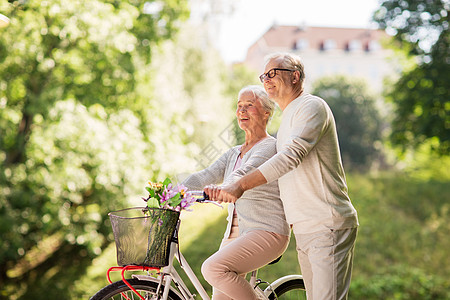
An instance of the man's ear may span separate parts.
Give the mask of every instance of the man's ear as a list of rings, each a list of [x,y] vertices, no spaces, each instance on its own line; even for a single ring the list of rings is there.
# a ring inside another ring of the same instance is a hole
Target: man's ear
[[[300,71],[296,70],[293,72],[293,76],[292,83],[294,84],[298,82],[299,82],[300,76],[299,72]]]

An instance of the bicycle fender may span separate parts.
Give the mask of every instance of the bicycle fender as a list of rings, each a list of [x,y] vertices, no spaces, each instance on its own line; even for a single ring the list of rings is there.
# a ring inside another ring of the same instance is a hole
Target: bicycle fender
[[[303,279],[303,276],[301,275],[296,274],[292,275],[287,275],[280,278],[279,278],[273,282],[264,290],[264,294],[267,296],[274,290],[279,286],[284,283],[291,280],[299,279]]]

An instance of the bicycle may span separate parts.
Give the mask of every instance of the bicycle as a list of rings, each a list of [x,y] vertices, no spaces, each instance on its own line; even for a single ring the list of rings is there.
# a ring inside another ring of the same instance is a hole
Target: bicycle
[[[151,253],[152,257],[148,258],[148,251],[143,263],[129,262],[125,257],[120,257],[118,240],[116,240],[118,264],[123,266],[110,267],[107,272],[108,284],[89,299],[94,300],[119,299],[165,300],[193,300],[197,296],[190,291],[174,266],[174,260],[176,259],[201,298],[205,300],[210,300],[209,296],[192,269],[178,248],[178,231],[181,223],[177,215],[172,213],[176,222],[172,229],[163,233],[169,235],[166,240],[158,244],[158,250]],[[249,281],[261,299],[306,299],[305,287],[302,275],[290,275],[284,276],[270,283],[257,279],[258,270],[254,270],[251,274]],[[112,282],[109,274],[114,271],[121,271],[121,280]],[[128,271],[146,271],[147,275],[132,274],[131,278],[126,279],[124,274]],[[196,190],[197,195],[202,195],[195,201],[200,202],[209,202],[202,192]],[[160,230],[171,226],[158,226],[153,228]],[[267,284],[267,288],[261,289],[260,284]],[[158,223],[165,217],[157,216]],[[149,246],[156,243],[151,242],[149,237],[148,242]],[[277,263],[278,259],[270,264]]]

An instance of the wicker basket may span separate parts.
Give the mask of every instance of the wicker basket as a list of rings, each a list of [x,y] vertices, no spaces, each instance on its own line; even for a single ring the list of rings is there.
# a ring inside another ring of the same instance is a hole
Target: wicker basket
[[[180,213],[172,210],[164,209],[130,208],[109,213],[115,241],[117,253],[117,262],[119,266],[133,265],[155,267],[163,267],[168,265],[171,240],[174,234],[179,218]]]

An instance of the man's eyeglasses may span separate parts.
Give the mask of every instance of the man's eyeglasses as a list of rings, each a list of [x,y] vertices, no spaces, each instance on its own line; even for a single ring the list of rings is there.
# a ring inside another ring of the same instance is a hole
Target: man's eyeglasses
[[[296,71],[291,69],[277,68],[273,68],[267,72],[260,75],[259,78],[262,83],[264,83],[264,81],[266,78],[270,78],[268,79],[275,77],[277,75],[276,71],[288,71],[292,72]]]

